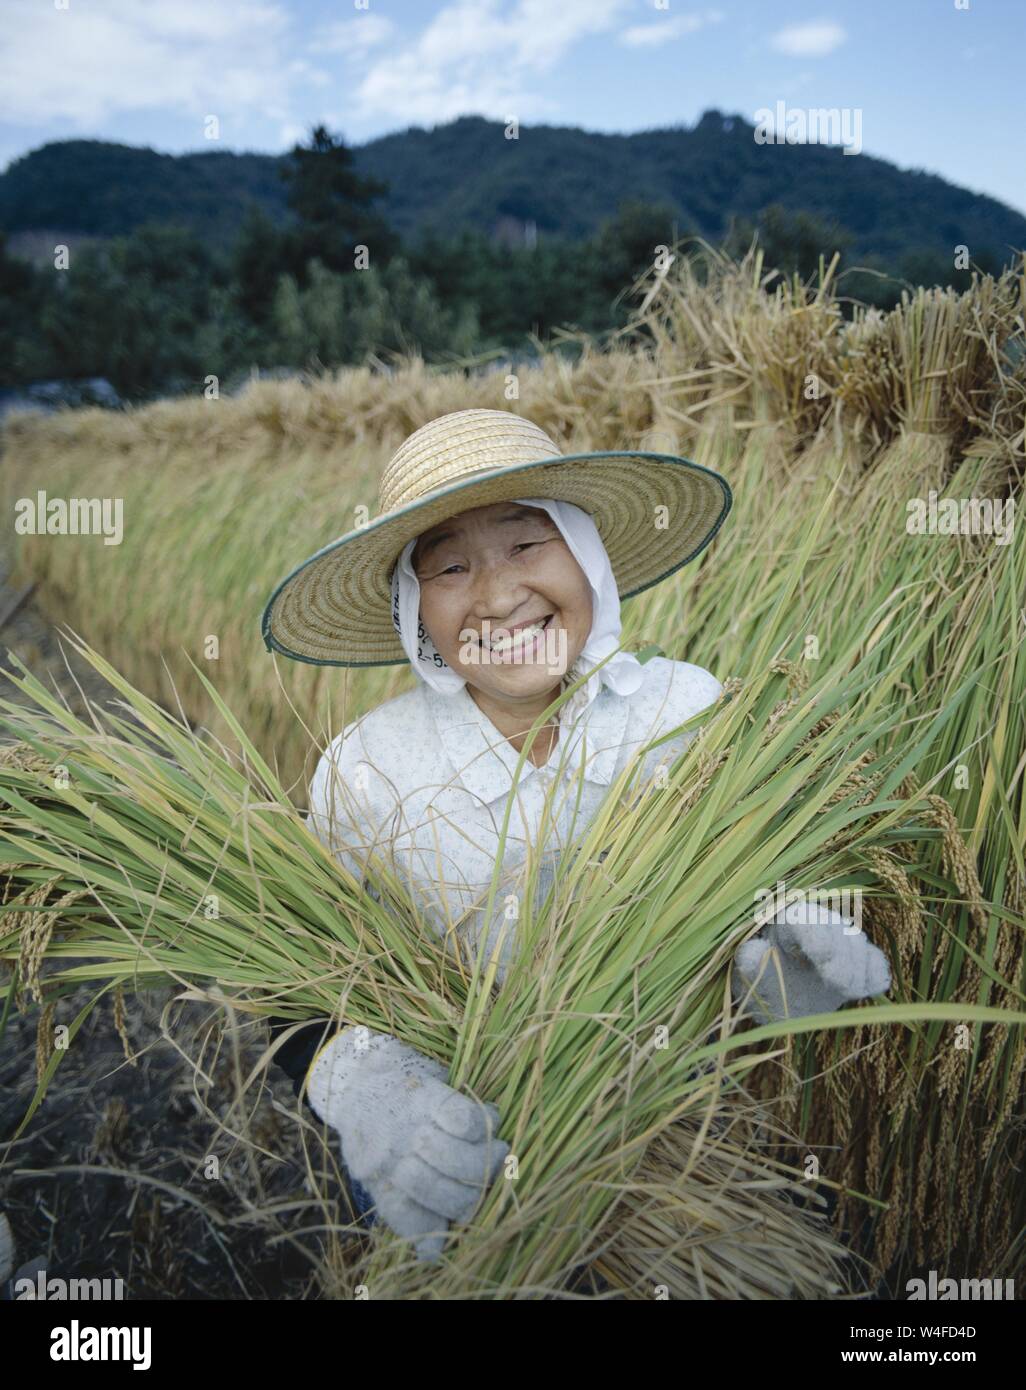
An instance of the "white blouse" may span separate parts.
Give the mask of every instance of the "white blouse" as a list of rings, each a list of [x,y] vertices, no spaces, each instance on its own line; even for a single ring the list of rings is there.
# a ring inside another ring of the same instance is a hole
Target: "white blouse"
[[[420,681],[417,687],[373,709],[343,730],[322,755],[309,789],[310,828],[359,881],[371,851],[383,857],[419,905],[428,923],[443,936],[455,931],[467,949],[480,940],[505,811],[519,755],[463,688],[456,695],[442,695]],[[541,853],[534,906],[539,910],[552,884],[557,858],[570,841],[581,836],[634,751],[708,707],[722,688],[709,672],[690,664],[655,656],[643,665],[644,681],[637,692],[623,698],[604,685],[587,710],[560,735],[546,764],[537,768],[526,758],[519,774],[488,934],[490,951],[505,927],[496,978],[502,981],[511,953],[530,843]],[[646,753],[633,786],[639,788],[663,765],[668,767],[695,735],[692,729]],[[547,792],[556,782],[545,846],[540,845],[540,823]],[[583,782],[575,780],[583,762]]]

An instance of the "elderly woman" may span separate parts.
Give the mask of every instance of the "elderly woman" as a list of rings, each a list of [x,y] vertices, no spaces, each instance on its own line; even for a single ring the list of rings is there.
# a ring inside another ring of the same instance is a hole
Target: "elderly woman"
[[[730,489],[719,475],[676,457],[631,451],[562,456],[540,428],[510,412],[474,409],[443,416],[416,431],[394,456],[381,481],[381,516],[317,553],[282,582],[266,607],[263,629],[268,649],[311,663],[356,666],[411,661],[419,684],[347,726],[323,753],[310,788],[310,827],[360,881],[371,853],[385,855],[451,950],[482,949],[503,981],[516,944],[504,904],[521,889],[530,850],[539,854],[535,907],[548,893],[561,850],[584,831],[620,772],[646,746],[715,702],[722,686],[707,670],[659,657],[643,664],[620,647],[620,601],[668,577],[708,545],[731,507]],[[287,1038],[277,1055],[320,1117],[337,1131],[358,1208],[414,1242],[420,1259],[438,1259],[450,1220],[467,1220],[508,1151],[497,1110],[449,1087],[443,1067],[392,1036],[315,1024]],[[828,1011],[890,987],[884,955],[836,914],[791,908],[739,948],[732,975],[734,997],[759,1020]],[[695,734],[688,730],[641,759],[641,783],[675,759]],[[517,779],[516,768],[529,730],[566,687],[587,678],[536,737]],[[485,915],[510,794],[513,800],[491,921]]]

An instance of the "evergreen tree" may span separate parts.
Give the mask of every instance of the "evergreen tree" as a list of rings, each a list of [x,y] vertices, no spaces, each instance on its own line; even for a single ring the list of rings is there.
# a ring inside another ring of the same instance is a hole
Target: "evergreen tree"
[[[241,314],[251,322],[258,325],[266,322],[271,312],[285,253],[285,235],[277,229],[259,205],[251,204],[231,253],[231,268],[235,302]]]
[[[0,229],[0,388],[22,385],[39,377],[51,374],[51,356],[35,334],[35,327],[45,296],[43,277],[29,262],[10,255],[7,249],[7,235]]]
[[[593,240],[597,260],[595,275],[597,286],[606,300],[606,309],[642,275],[652,267],[658,246],[664,245],[671,249],[683,235],[680,217],[672,205],[664,203],[656,205],[637,200],[626,200],[620,204],[614,217],[606,220]]]
[[[291,272],[301,287],[307,283],[307,262],[316,257],[324,267],[344,273],[354,269],[355,247],[367,245],[372,266],[383,268],[397,251],[401,242],[381,215],[371,209],[370,204],[387,191],[387,184],[357,174],[352,153],[341,139],[337,139],[321,124],[311,132],[309,147],[297,144],[282,163],[281,176],[288,186],[287,202],[297,221],[282,236],[282,269]]]
[[[851,236],[835,223],[828,223],[804,211],[793,212],[774,202],[761,210],[755,225],[745,220],[734,221],[724,242],[727,254],[742,255],[756,234],[764,255],[764,264],[786,275],[796,272],[807,281],[817,276],[821,255],[827,265],[836,250],[841,252],[840,266],[845,265],[845,255],[851,244]]]

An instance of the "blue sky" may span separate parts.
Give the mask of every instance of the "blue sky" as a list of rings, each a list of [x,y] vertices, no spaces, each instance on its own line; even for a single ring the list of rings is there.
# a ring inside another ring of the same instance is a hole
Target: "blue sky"
[[[693,122],[709,106],[749,116],[782,100],[788,108],[847,107],[861,112],[862,148],[903,166],[926,169],[1026,212],[1026,174],[1021,121],[1026,0],[777,0],[717,0],[709,5],[670,0],[73,0],[0,0],[0,165],[50,140],[88,137],[121,141],[172,153],[209,148],[203,120],[218,116],[220,148],[281,153],[320,120],[353,144],[412,125],[432,126],[466,113],[622,133]]]

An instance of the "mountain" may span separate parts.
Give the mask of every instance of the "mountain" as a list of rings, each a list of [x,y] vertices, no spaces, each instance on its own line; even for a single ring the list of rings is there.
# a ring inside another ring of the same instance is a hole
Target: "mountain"
[[[974,259],[986,252],[1005,262],[1013,248],[1026,248],[1026,217],[995,199],[968,191],[922,170],[906,170],[869,155],[846,156],[837,146],[756,144],[753,125],[743,117],[708,110],[695,125],[615,135],[551,126],[520,127],[518,140],[505,140],[503,124],[470,115],[431,129],[414,127],[353,148],[357,171],[387,181],[390,190],[377,206],[404,238],[431,227],[445,236],[461,228],[476,228],[492,235],[587,237],[627,199],[671,205],[679,213],[680,228],[719,241],[734,217],[753,221],[770,204],[807,212],[849,234],[851,256],[898,260],[910,248],[952,257],[963,243]],[[276,223],[288,218],[278,156],[211,150],[177,156],[92,139],[50,143],[13,162],[0,177],[0,223],[15,250],[62,235],[90,238],[126,233],[147,220],[184,225],[212,244],[227,246],[254,202]]]
[[[278,175],[279,158],[260,154],[238,154],[215,150],[179,155],[163,155],[151,149],[94,140],[52,142],[12,162],[0,178],[0,226],[14,238],[47,229],[58,229],[78,237],[108,237],[129,232],[146,221],[185,225],[201,237],[225,246],[235,235],[249,201],[261,205],[276,222],[286,217],[285,189]]]

